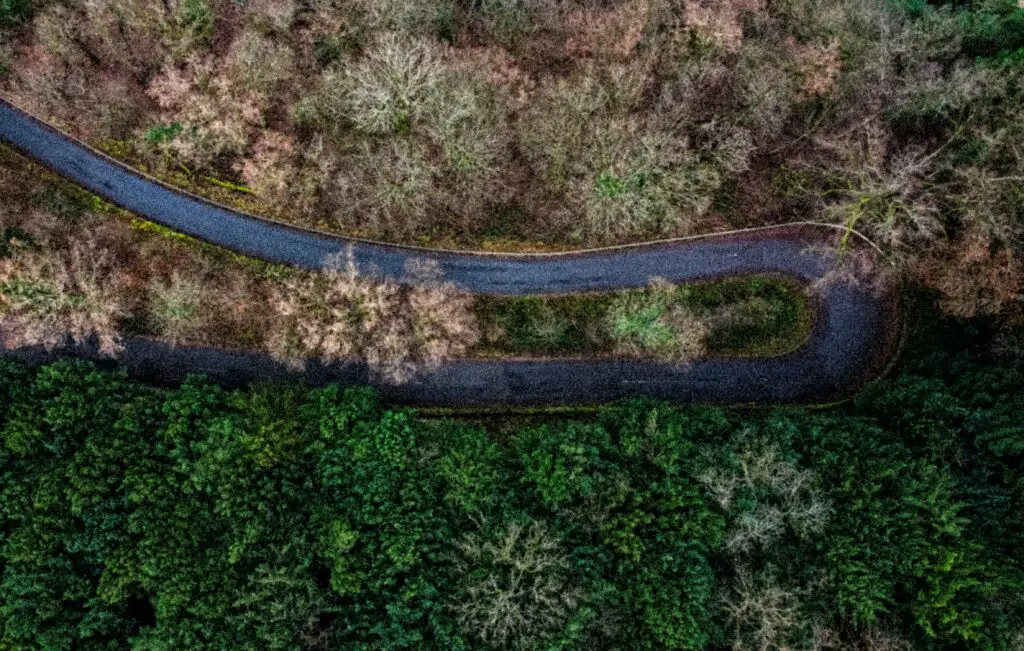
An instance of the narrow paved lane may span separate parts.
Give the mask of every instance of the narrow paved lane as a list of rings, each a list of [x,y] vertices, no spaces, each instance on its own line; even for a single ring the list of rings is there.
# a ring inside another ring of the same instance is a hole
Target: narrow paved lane
[[[829,260],[806,252],[807,246],[824,243],[836,233],[829,226],[797,225],[669,242],[566,254],[504,255],[449,252],[388,245],[332,236],[242,214],[161,184],[93,150],[0,100],[0,141],[86,189],[142,217],[194,237],[259,259],[313,269],[329,266],[333,258],[349,249],[361,273],[412,282],[406,266],[411,259],[434,260],[444,278],[474,292],[492,294],[558,293],[640,287],[656,276],[679,282],[753,273],[779,273],[810,284],[829,271]],[[894,352],[900,315],[898,300],[892,292],[878,296],[861,287],[834,284],[818,294],[816,323],[808,345],[789,355],[765,358],[706,358],[682,370],[667,364],[633,360],[455,360],[400,387],[380,387],[388,397],[416,404],[453,405],[590,403],[641,394],[674,400],[727,403],[824,402],[846,396],[881,369]],[[202,371],[227,384],[290,376],[284,367],[260,354],[204,349],[173,349],[149,340],[130,341],[123,362],[131,373],[172,384],[190,371]],[[303,374],[309,382],[371,382],[362,364],[313,366]],[[40,351],[19,351],[21,357],[40,358]]]

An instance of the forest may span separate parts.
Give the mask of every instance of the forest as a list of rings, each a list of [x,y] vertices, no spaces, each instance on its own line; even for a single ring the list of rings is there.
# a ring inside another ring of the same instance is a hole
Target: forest
[[[442,417],[380,402],[371,389],[280,385],[226,391],[195,377],[174,390],[151,388],[88,362],[64,361],[35,369],[0,360],[0,649],[383,649],[864,649],[1024,649],[1024,384],[1022,347],[979,345],[987,325],[944,324],[929,340],[917,340],[897,374],[872,386],[847,405],[824,409],[733,410],[632,400],[574,416],[536,414],[484,419]]]
[[[563,250],[809,220],[859,229],[879,246],[898,283],[930,288],[945,313],[1021,322],[1024,213],[1024,9],[1014,0],[263,0],[3,0],[0,4],[0,92],[15,103],[113,156],[166,182],[247,212],[333,232],[419,245],[517,252]],[[155,227],[75,189],[4,148],[0,153],[0,312],[8,339],[25,346],[97,340],[105,354],[116,355],[125,337],[144,335],[175,344],[262,350],[290,363],[360,357],[381,381],[400,384],[450,358],[530,354],[607,355],[688,361],[705,355],[784,352],[798,345],[808,325],[805,291],[783,297],[771,283],[752,293],[720,287],[711,299],[688,300],[694,288],[652,288],[629,296],[598,296],[592,305],[530,297],[501,304],[473,297],[424,268],[424,285],[408,289],[373,280],[340,258],[334,271],[312,274],[246,260]]]
[[[948,313],[1019,314],[1024,156],[1024,11],[1015,0],[167,0],[3,0],[0,4],[0,93],[110,154],[176,185],[249,211],[338,233],[435,246],[505,250],[566,249],[804,220],[853,225],[882,245],[912,281],[936,289]]]
[[[588,408],[475,412],[418,409],[386,402],[369,387],[257,384],[229,391],[198,375],[178,386],[152,386],[130,378],[115,362],[127,338],[148,337],[175,345],[258,350],[284,361],[362,359],[378,384],[401,383],[450,359],[563,356],[647,358],[680,364],[708,355],[783,355],[799,347],[812,329],[816,289],[766,275],[675,286],[653,277],[648,287],[608,293],[503,297],[471,295],[423,264],[413,286],[370,277],[343,256],[327,271],[303,270],[247,258],[141,220],[0,145],[0,345],[51,348],[90,343],[112,359],[29,366],[0,356],[0,651],[228,649],[681,649],[722,651],[1024,651],[1024,0],[0,0],[0,95],[107,154],[173,186],[253,214],[332,233],[430,247],[498,252],[554,252],[812,220],[858,230],[878,245],[887,283],[902,290],[909,327],[896,365],[843,404],[802,406],[682,405],[637,398]]]

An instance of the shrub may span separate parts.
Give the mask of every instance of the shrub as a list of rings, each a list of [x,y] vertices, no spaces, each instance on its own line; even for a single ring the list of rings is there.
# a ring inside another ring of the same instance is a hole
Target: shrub
[[[687,232],[698,217],[706,213],[720,184],[720,174],[695,153],[663,134],[631,134],[616,125],[606,135],[611,137],[590,152],[596,160],[604,162],[595,178],[580,177],[570,182],[569,197],[581,203],[584,213],[584,233],[591,238],[607,239],[643,233]]]
[[[518,134],[520,147],[542,181],[553,191],[564,191],[568,181],[582,169],[584,174],[596,173],[590,157],[583,151],[589,143],[589,133],[606,128],[607,117],[601,115],[613,108],[613,98],[605,83],[594,74],[583,74],[567,79],[561,79],[541,89],[522,115]]]
[[[737,572],[737,578],[730,595],[726,597],[725,610],[733,630],[733,649],[764,649],[791,648],[788,642],[791,636],[805,626],[798,592],[783,585],[777,576],[766,571],[752,576],[748,569],[740,567]]]
[[[828,520],[830,505],[821,493],[817,479],[811,471],[800,468],[791,460],[785,458],[777,447],[764,441],[748,441],[732,456],[717,463],[713,462],[698,478],[723,510],[734,515],[726,534],[725,549],[734,555],[748,555],[757,548],[770,548],[788,531],[802,539],[822,530]]]
[[[534,55],[539,48],[548,47],[552,50],[564,47],[567,33],[567,23],[572,11],[580,5],[588,6],[597,3],[568,0],[472,0],[464,3],[467,7],[467,21],[482,40],[506,48],[516,49],[522,46],[531,50]],[[533,36],[538,38],[528,42]]]
[[[530,312],[530,318],[526,329],[532,339],[536,341],[540,349],[555,349],[562,343],[566,336],[571,324],[547,302],[542,302],[537,305],[536,310]]]
[[[211,45],[215,19],[215,13],[206,0],[181,0],[177,16],[178,37],[179,45],[177,51],[182,53],[202,48],[207,48]]]
[[[73,28],[77,32],[76,44],[85,50],[94,65],[107,66],[114,65],[121,70],[129,72],[137,82],[144,83],[158,68],[167,51],[165,39],[168,32],[168,17],[163,6],[144,0],[82,0]]]
[[[486,82],[468,75],[458,75],[449,70],[430,104],[427,130],[443,152],[447,171],[455,180],[467,184],[465,198],[470,199],[473,194],[487,193],[493,201],[495,187],[489,187],[497,177],[508,150],[506,133],[505,114],[495,94]],[[485,183],[484,187],[474,186],[479,182]]]
[[[330,272],[321,276],[313,274],[303,275],[286,283],[274,292],[271,307],[281,319],[280,330],[268,335],[267,342],[271,352],[283,357],[306,354],[329,359],[336,358],[354,357],[358,350],[359,340],[358,324],[361,318],[356,302],[357,278],[352,273],[344,275]]]
[[[860,286],[880,295],[890,286],[892,269],[884,265],[875,253],[866,247],[850,246],[842,243],[843,238],[839,237],[833,248],[826,246],[818,248],[810,246],[804,253],[808,255],[818,256],[827,271],[811,285],[812,292],[819,292],[833,285]]]
[[[831,142],[830,146],[842,162],[827,172],[829,188],[825,194],[834,200],[824,206],[827,217],[864,232],[874,240],[895,250],[908,245],[919,244],[933,240],[943,232],[938,203],[933,186],[927,182],[928,157],[921,151],[891,151],[887,134],[877,125],[868,124],[860,134]]]
[[[713,4],[685,3],[684,18],[688,29],[696,38],[710,43],[729,52],[740,50],[745,44],[743,29],[745,19],[765,12],[765,2],[761,0],[730,0]]]
[[[765,43],[750,43],[743,48],[739,62],[736,67],[736,96],[734,101],[743,125],[750,129],[759,142],[776,138],[787,119],[800,91],[799,81],[789,70],[789,62],[779,53],[777,44]]]
[[[663,84],[657,98],[656,113],[659,122],[672,126],[688,127],[693,124],[700,124],[723,118],[733,111],[732,103],[736,72],[731,62],[715,50],[705,50],[686,47],[674,57],[664,56],[670,61],[659,71]]]
[[[32,9],[32,0],[0,0],[0,28],[7,28],[24,23],[28,18]]]
[[[532,3],[527,0],[473,0],[471,15],[484,31],[487,39],[506,46],[514,46],[537,27],[537,17],[531,10],[531,4],[535,4],[537,8],[552,4],[551,0]]]
[[[252,31],[246,31],[233,41],[227,54],[225,62],[229,77],[233,83],[250,92],[271,94],[282,83],[293,80],[296,73],[291,52],[288,47]]]
[[[709,332],[708,326],[680,303],[673,287],[662,281],[656,281],[644,292],[635,291],[620,294],[612,301],[605,318],[605,327],[617,352],[630,355],[651,356],[664,361],[683,362],[706,353],[706,342]]]
[[[79,344],[85,344],[95,337],[101,353],[111,356],[120,350],[121,344],[117,321],[128,313],[129,299],[114,266],[111,252],[92,240],[72,243],[66,251],[52,253],[24,252],[0,261],[0,309],[6,318],[11,342],[15,345],[41,345],[49,349],[63,345],[68,337]]]
[[[339,157],[331,148],[329,141],[325,143],[325,137],[317,135],[305,142],[302,147],[296,147],[294,162],[296,171],[288,177],[286,187],[288,195],[289,210],[291,214],[302,214],[331,213],[335,211],[329,201],[330,191],[335,184],[335,178],[339,164]],[[258,164],[261,149],[259,140],[254,148],[252,160]],[[287,153],[282,149],[276,147],[270,151],[275,160]],[[276,166],[269,171],[268,177],[272,179],[280,173],[281,166]]]
[[[296,208],[292,199],[301,192],[301,186],[296,187],[292,180],[298,177],[296,159],[296,144],[293,138],[280,132],[265,130],[253,145],[249,154],[240,162],[235,165],[235,169],[246,184],[270,203],[283,208]]]
[[[282,36],[288,33],[299,10],[297,0],[246,0],[245,5],[245,10],[249,23],[259,30],[273,34],[278,37]]]
[[[645,28],[649,22],[651,7],[649,2],[627,2],[609,7],[599,6],[587,6],[570,9],[566,16],[566,30],[569,35],[565,43],[566,51],[574,57],[593,57],[603,59],[628,59],[642,40]]]
[[[354,7],[360,14],[360,22],[370,29],[393,32],[424,37],[432,35],[434,18],[440,4],[439,0],[355,0]],[[347,6],[345,11],[352,11]]]
[[[337,36],[321,35],[314,40],[314,55],[319,66],[326,67],[341,58],[343,51],[343,44]]]
[[[434,368],[441,362],[451,357],[464,354],[479,340],[480,335],[472,310],[472,297],[449,284],[432,282],[414,286],[408,290],[408,312],[410,319],[415,359],[429,368]]]
[[[176,345],[186,340],[200,338],[203,319],[203,295],[201,285],[194,279],[175,271],[167,281],[156,280],[150,283],[149,292],[149,319],[156,333]]]
[[[34,22],[37,38],[35,44],[19,49],[24,53],[11,63],[16,66],[16,74],[12,75],[8,91],[20,105],[37,114],[47,116],[69,127],[78,134],[100,139],[124,137],[124,132],[136,126],[143,112],[137,101],[137,89],[126,75],[98,75],[85,52],[76,43],[81,37],[61,24],[61,20],[73,24],[79,19],[55,4],[40,14]],[[0,57],[5,48],[0,44]]]
[[[374,236],[410,235],[425,228],[431,215],[430,207],[438,192],[435,186],[436,165],[430,160],[422,144],[412,139],[403,139],[374,144],[364,143],[359,154],[349,159],[339,172],[334,182],[339,209],[335,216],[341,224],[363,229]]]
[[[225,158],[231,159],[246,150],[250,129],[263,124],[263,113],[268,104],[267,96],[236,85],[231,78],[225,78],[215,59],[190,58],[182,67],[169,60],[158,75],[149,83],[146,93],[155,101],[171,124],[178,122],[181,126],[173,138],[146,145],[203,169],[210,169]]]
[[[713,120],[699,126],[699,134],[702,145],[701,149],[707,152],[717,168],[728,174],[738,174],[749,170],[749,161],[756,148],[752,133],[747,129],[737,124],[724,121]]]
[[[560,220],[577,237],[604,240],[641,234],[685,232],[696,218],[708,211],[722,174],[697,151],[691,148],[687,140],[659,127],[659,121],[639,121],[631,113],[640,94],[633,84],[635,71],[622,70],[619,76],[584,75],[557,83],[543,91],[542,97],[526,111],[520,126],[520,146],[549,193],[563,198]]]
[[[79,31],[83,19],[71,9],[62,5],[50,5],[37,16],[33,23],[36,41],[43,50],[56,57],[62,62],[68,65],[88,66],[90,62],[89,57],[90,53],[83,50],[81,37]]]
[[[455,44],[459,31],[460,25],[454,9],[451,5],[443,4],[436,9],[433,19],[433,26],[437,39],[450,45]]]

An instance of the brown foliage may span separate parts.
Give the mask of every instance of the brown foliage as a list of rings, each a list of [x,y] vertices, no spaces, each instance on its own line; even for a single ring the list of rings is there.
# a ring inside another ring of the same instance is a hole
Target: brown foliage
[[[826,44],[797,45],[793,39],[790,44],[797,52],[796,59],[797,65],[803,78],[801,93],[803,99],[826,94],[833,89],[841,72],[842,64],[839,49],[839,43],[836,39]]]
[[[621,242],[789,219],[821,219],[854,226],[926,276],[957,314],[993,311],[1011,303],[1023,222],[1019,194],[1024,180],[1023,120],[1020,71],[976,64],[963,53],[964,25],[955,12],[930,7],[914,18],[892,3],[869,0],[682,0],[419,2],[412,0],[211,0],[198,20],[183,0],[81,0],[43,4],[3,50],[11,70],[0,83],[19,102],[91,141],[128,140],[155,165],[170,163],[241,176],[271,214],[353,234],[420,242],[422,238],[470,244],[519,236],[559,244]],[[988,238],[991,254],[952,253],[943,240],[966,241],[970,233]],[[970,298],[941,267],[950,266],[978,275],[981,298]],[[142,137],[154,127],[178,122],[182,130],[154,144]],[[780,169],[803,178],[795,184],[776,183]]]
[[[181,65],[169,59],[161,71],[149,84],[147,93],[163,111],[162,122],[178,122],[184,127],[180,134],[160,145],[162,149],[182,160],[207,169],[221,156],[235,156],[245,150],[250,136],[250,128],[263,124],[263,114],[268,101],[264,95],[239,86],[220,74],[217,62],[211,57],[201,58],[193,57]]]
[[[567,14],[566,22],[570,35],[565,42],[566,49],[571,57],[595,57],[617,59],[628,59],[641,39],[650,9],[650,0],[633,0],[616,6],[608,7],[586,7],[574,9]]]
[[[69,65],[37,45],[22,49],[10,85],[10,95],[18,104],[35,113],[53,120],[76,135],[104,139],[125,137],[142,122],[148,103],[135,81],[124,73],[91,70],[88,66]]]
[[[235,169],[246,184],[273,205],[284,207],[288,206],[292,197],[291,185],[296,173],[296,144],[294,138],[281,132],[267,130],[261,133],[248,155],[235,165]]]
[[[279,318],[268,338],[268,348],[282,358],[317,357],[325,359],[364,358],[373,372],[389,382],[400,383],[410,379],[421,367],[432,368],[447,358],[464,353],[478,340],[479,335],[471,309],[471,297],[449,284],[435,282],[406,286],[387,281],[375,282],[359,275],[352,260],[348,260],[343,269],[315,274],[304,274],[272,290],[271,306]]]
[[[989,241],[979,236],[969,236],[964,240],[940,249],[940,254],[920,260],[915,266],[922,283],[937,290],[941,293],[940,304],[945,313],[967,318],[980,314],[997,314],[1006,306],[1020,301],[1024,280],[1019,257],[1008,248],[995,249]]]
[[[726,0],[718,2],[703,2],[699,0],[685,0],[685,24],[702,38],[708,39],[719,44],[728,51],[736,51],[743,45],[742,19],[745,14],[764,10],[764,0]]]
[[[96,338],[101,354],[114,355],[122,345],[117,321],[128,313],[129,307],[125,284],[128,279],[117,267],[110,251],[94,240],[71,243],[66,250],[45,254],[25,249],[11,257],[0,260],[0,309],[9,346],[42,345],[48,349],[62,345],[68,337],[80,345]]]
[[[452,50],[450,55],[454,65],[474,75],[482,75],[490,86],[500,93],[510,108],[519,108],[529,101],[537,85],[537,77],[523,68],[520,61],[508,51],[499,47],[479,47],[467,46]]]
[[[379,237],[389,233],[411,234],[429,227],[433,213],[431,208],[439,193],[435,175],[436,168],[429,158],[429,153],[423,144],[411,139],[395,141],[386,141],[378,145],[366,144],[338,170],[329,191],[338,207],[335,212],[337,223]]]

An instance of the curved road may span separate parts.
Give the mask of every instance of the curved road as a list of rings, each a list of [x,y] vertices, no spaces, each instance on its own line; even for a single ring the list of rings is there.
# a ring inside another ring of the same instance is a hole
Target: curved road
[[[243,214],[169,187],[103,155],[0,99],[0,141],[92,192],[144,218],[205,241],[266,261],[314,269],[330,266],[332,257],[349,249],[361,273],[408,282],[416,281],[405,269],[411,259],[435,260],[444,278],[472,292],[492,294],[559,293],[641,287],[656,275],[679,283],[754,273],[778,273],[811,284],[831,268],[827,258],[806,253],[808,245],[824,243],[837,234],[833,226],[807,224],[573,253],[516,255],[438,251],[337,237]],[[826,288],[817,296],[815,325],[808,343],[798,351],[778,357],[698,359],[685,370],[649,360],[452,360],[400,387],[378,386],[386,397],[421,405],[522,405],[592,403],[640,394],[672,400],[723,403],[823,403],[847,396],[880,371],[895,352],[901,311],[894,289],[880,296],[860,287],[838,284]],[[153,341],[131,340],[121,361],[132,374],[171,384],[190,372],[203,372],[226,384],[289,377],[289,370],[261,354],[199,348],[173,349]],[[351,363],[324,367],[313,363],[301,376],[311,382],[373,383],[362,364]],[[25,358],[41,359],[40,351],[13,351]],[[64,351],[88,356],[89,351]]]

